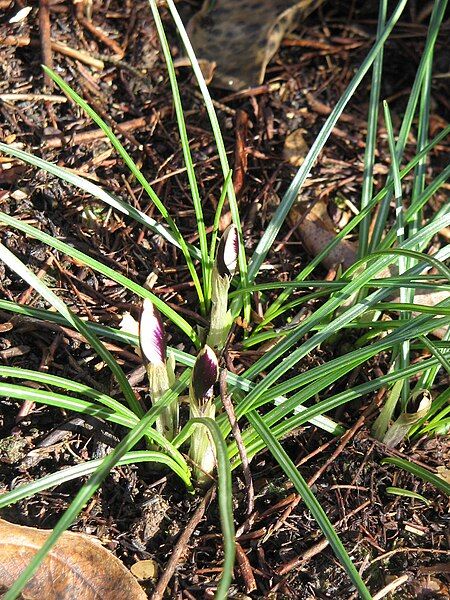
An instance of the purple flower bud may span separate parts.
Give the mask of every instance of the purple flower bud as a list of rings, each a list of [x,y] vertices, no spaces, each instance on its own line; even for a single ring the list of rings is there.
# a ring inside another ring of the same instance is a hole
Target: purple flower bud
[[[236,270],[239,250],[239,241],[237,227],[232,223],[225,231],[222,236],[218,245],[216,261],[217,270],[222,277],[227,276],[232,278]]]
[[[166,347],[164,327],[161,315],[149,299],[144,299],[142,311],[139,324],[139,338],[142,355],[145,362],[152,365],[165,364],[166,358]]]
[[[194,396],[194,400],[198,403],[202,403],[210,398],[213,392],[213,388],[218,376],[218,362],[215,352],[207,345],[205,345],[198,355],[192,372],[191,383],[191,389]]]

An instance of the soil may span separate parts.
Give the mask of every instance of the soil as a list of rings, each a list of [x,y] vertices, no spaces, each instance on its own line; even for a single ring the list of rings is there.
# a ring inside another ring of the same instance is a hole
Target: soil
[[[450,598],[448,499],[431,486],[393,467],[380,464],[387,450],[370,437],[370,423],[359,419],[374,399],[366,396],[333,416],[352,431],[344,445],[310,425],[295,432],[282,443],[307,480],[326,466],[312,488],[373,594],[405,574],[409,579],[390,598]],[[309,146],[375,40],[378,2],[330,2],[309,17],[282,46],[266,72],[266,85],[252,95],[214,90],[218,116],[232,162],[236,146],[237,117],[244,111],[248,120],[245,144],[249,164],[238,196],[249,257],[297,169],[283,158],[284,139],[300,127]],[[93,2],[92,21],[104,34],[95,36],[68,1],[49,2],[52,40],[104,63],[102,69],[55,50],[51,52],[54,69],[87,100],[113,128],[128,123],[121,140],[169,210],[187,240],[196,241],[195,216],[187,184],[168,79],[148,4],[142,0]],[[156,210],[108,143],[81,109],[58,97],[61,93],[43,78],[39,20],[36,6],[19,25],[7,22],[25,3],[1,0],[0,48],[0,138],[90,178],[156,219]],[[46,173],[0,155],[0,209],[94,256],[143,285],[151,273],[158,278],[153,291],[195,325],[203,325],[189,276],[178,254],[161,239]],[[351,599],[356,594],[330,548],[323,544],[321,531],[268,452],[261,452],[250,464],[256,492],[255,514],[238,539],[242,553],[229,598]],[[201,498],[187,494],[174,476],[137,466],[116,467],[71,529],[95,535],[129,567],[141,559],[155,559],[162,573]],[[0,399],[0,492],[79,462],[104,455],[125,432],[95,420],[85,422],[57,408],[35,406],[27,412],[19,401]],[[13,229],[0,226],[1,241],[30,267],[79,315],[117,328],[125,311],[137,312],[138,299],[118,285]],[[114,386],[106,368],[77,334],[3,311],[0,315],[0,358],[5,365],[45,370],[115,394]],[[359,206],[370,79],[366,78],[336,127],[303,191],[306,198],[322,198],[336,227],[345,222],[351,205]],[[183,551],[182,559],[166,591],[166,598],[212,598],[223,559],[217,504],[212,501]],[[405,107],[427,33],[427,13],[421,3],[411,2],[386,46],[382,97],[389,99],[396,131]],[[205,111],[189,68],[177,69],[206,223],[212,223],[222,184],[219,161]],[[83,482],[78,480],[26,499],[1,512],[2,517],[19,524],[52,528]],[[261,280],[288,281],[311,259],[287,224],[269,255]],[[448,89],[449,54],[444,51],[450,24],[448,20],[438,41],[434,69],[445,76],[434,78],[430,127],[433,135],[447,123],[450,112]],[[394,453],[434,468],[450,462],[449,439],[442,437],[403,445]],[[1,296],[38,308],[46,304],[20,278],[0,265]],[[143,402],[147,395],[139,358],[129,346],[113,349]],[[247,521],[245,483],[241,471],[233,477],[236,528]],[[230,364],[238,373],[254,361],[261,351],[243,351],[238,334],[230,351]],[[367,381],[373,370],[387,371],[387,357],[380,356],[338,385]],[[383,184],[389,165],[386,136],[381,126],[375,186]],[[329,344],[304,360],[298,370],[329,360],[338,349]],[[385,493],[389,485],[413,490],[428,498],[429,504]],[[443,144],[433,152],[429,176],[448,162],[448,148]],[[292,40],[325,41],[335,48],[334,53],[292,45]],[[162,11],[175,58],[180,56],[177,36],[167,14]],[[170,343],[190,352],[189,343],[172,327]],[[185,19],[199,9],[199,1],[179,3]],[[444,187],[430,202],[436,210],[446,200]],[[152,597],[155,580],[142,582]],[[406,158],[414,155],[413,138],[406,151]],[[64,433],[42,444],[55,429]],[[20,102],[4,94],[27,94]],[[249,592],[250,570],[257,588]],[[115,43],[125,51],[117,60]]]

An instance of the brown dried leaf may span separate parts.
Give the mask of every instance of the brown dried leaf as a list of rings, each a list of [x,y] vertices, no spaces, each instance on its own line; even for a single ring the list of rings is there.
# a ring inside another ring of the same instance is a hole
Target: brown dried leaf
[[[37,572],[24,589],[22,597],[27,600],[67,600],[75,598],[79,600],[145,600],[147,596],[129,571],[112,553],[103,547],[95,538],[79,533],[65,532],[47,556]],[[36,552],[43,544],[49,535],[50,531],[16,525],[0,519],[0,589],[4,588],[9,589]]]
[[[412,584],[413,594],[414,592],[416,600],[424,600],[429,599],[444,600],[450,598],[450,591],[448,585],[447,585],[435,577],[429,576],[413,579]],[[440,565],[441,567],[445,567],[445,565]]]
[[[286,137],[283,150],[283,158],[289,162],[292,166],[298,167],[302,164],[310,148],[304,138],[305,130],[298,129],[293,131]]]
[[[247,0],[217,0],[213,2],[205,0],[201,9],[188,23],[188,33],[198,57],[218,65],[212,81],[213,85],[221,88],[237,90],[262,84],[267,64],[276,52],[285,34],[293,30],[297,23],[306,17],[309,13],[322,4],[323,0]]]
[[[438,466],[437,469],[438,475],[445,481],[450,484],[450,469],[444,466]]]
[[[333,240],[336,235],[334,226],[328,214],[326,205],[323,200],[319,200],[309,210],[306,202],[299,202],[293,206],[289,214],[288,218],[292,226],[299,223],[297,231],[300,238],[305,248],[311,255],[316,256]],[[348,268],[355,262],[357,255],[357,251],[355,245],[346,240],[342,240],[322,261],[326,268],[330,269],[341,264],[344,270]]]
[[[136,578],[140,580],[147,580],[149,579],[156,580],[158,575],[158,564],[152,559],[147,559],[145,560],[141,560],[135,563],[131,567],[131,571]]]

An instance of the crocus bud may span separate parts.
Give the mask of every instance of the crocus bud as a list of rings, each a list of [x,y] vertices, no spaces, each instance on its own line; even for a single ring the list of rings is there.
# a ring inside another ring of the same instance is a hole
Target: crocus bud
[[[236,270],[238,257],[239,245],[238,231],[235,225],[231,224],[224,232],[219,242],[216,257],[216,264],[219,275],[223,277],[226,276],[230,278],[234,276]]]
[[[192,372],[190,388],[190,418],[204,417],[215,418],[215,409],[213,388],[218,376],[218,363],[216,355],[209,346],[205,346],[198,355]],[[189,455],[194,465],[194,477],[200,485],[204,485],[210,481],[209,475],[213,473],[216,461],[215,447],[208,429],[205,425],[197,424],[192,434]]]
[[[215,353],[209,346],[205,345],[198,355],[192,372],[191,383],[191,395],[193,400],[197,405],[201,406],[211,399],[213,392],[213,388],[218,376],[218,361]]]
[[[225,231],[218,245],[215,263],[213,269],[211,295],[212,304],[210,320],[210,325],[207,342],[215,351],[220,352],[224,346],[230,329],[232,324],[232,318],[228,308],[228,294],[231,280],[236,270],[238,257],[239,243],[238,234],[236,226],[232,224]]]
[[[155,364],[165,363],[166,359],[166,347],[164,327],[160,312],[154,306],[150,299],[144,299],[139,326],[139,338],[142,355],[146,364]]]
[[[169,390],[175,379],[173,359],[167,359],[167,354],[164,327],[161,315],[149,299],[145,299],[143,305],[139,326],[139,337],[141,352],[147,372],[151,399],[154,404]],[[175,437],[178,428],[179,412],[178,400],[175,400],[162,411],[155,423],[156,429],[169,441]]]

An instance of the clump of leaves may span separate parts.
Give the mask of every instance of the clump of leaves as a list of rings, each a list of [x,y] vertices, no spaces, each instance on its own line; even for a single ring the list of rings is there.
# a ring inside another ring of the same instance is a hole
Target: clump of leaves
[[[211,323],[205,341],[188,321],[148,290],[70,245],[10,215],[0,213],[1,222],[73,258],[145,300],[143,319],[149,318],[154,332],[140,343],[148,374],[152,406],[145,413],[121,368],[98,336],[138,346],[138,337],[80,319],[8,249],[0,245],[0,259],[39,293],[54,310],[43,311],[0,300],[1,309],[72,326],[79,331],[111,370],[119,386],[124,403],[94,389],[50,374],[0,366],[0,395],[29,400],[87,414],[94,414],[129,430],[117,447],[103,461],[90,461],[17,488],[0,497],[0,507],[81,475],[91,475],[55,528],[7,594],[7,600],[15,599],[40,563],[115,465],[153,461],[169,467],[193,491],[191,468],[179,448],[190,439],[194,475],[201,482],[217,461],[218,494],[224,543],[223,574],[217,588],[217,598],[226,598],[233,571],[235,543],[232,509],[231,469],[240,465],[239,448],[230,435],[229,417],[217,410],[213,392],[217,369],[234,318],[242,312],[249,321],[251,292],[281,288],[274,303],[265,296],[263,320],[242,343],[247,348],[275,338],[277,342],[241,375],[226,373],[237,419],[249,422],[241,435],[249,459],[263,449],[269,450],[312,512],[360,595],[366,600],[372,597],[321,507],[280,442],[285,435],[308,421],[335,435],[343,429],[325,413],[399,382],[399,413],[404,412],[410,397],[409,384],[418,375],[416,389],[431,390],[440,369],[450,370],[447,354],[450,302],[448,298],[429,308],[413,302],[417,288],[448,289],[450,277],[443,262],[450,257],[450,246],[443,246],[430,257],[429,245],[442,228],[450,226],[450,205],[425,220],[423,208],[450,173],[447,167],[427,185],[425,181],[426,162],[431,150],[449,134],[449,126],[428,142],[433,53],[447,2],[435,0],[425,46],[396,143],[393,135],[387,106],[385,112],[392,161],[390,174],[384,186],[372,198],[373,170],[382,65],[382,49],[408,0],[400,0],[387,21],[386,0],[381,0],[376,41],[321,130],[261,238],[248,266],[243,248],[242,231],[225,148],[211,98],[173,0],[166,0],[199,83],[216,140],[224,181],[209,246],[173,63],[155,0],[149,0],[168,67],[192,199],[198,225],[199,247],[187,243],[168,211],[110,127],[57,74],[47,71],[60,88],[98,124],[160,213],[163,223],[155,221],[126,202],[71,172],[11,146],[0,144],[1,150],[71,183],[161,236],[181,252],[189,271],[203,316],[207,317],[211,306]],[[373,69],[364,175],[360,211],[290,283],[256,283],[257,275],[316,160],[351,97],[373,64]],[[359,226],[360,230],[358,262],[331,282],[309,278],[323,257]],[[336,334],[344,335],[349,328],[363,333],[348,353],[293,376],[288,374],[302,359]],[[330,396],[337,381],[380,353],[391,354],[391,367],[385,374]],[[186,368],[178,377],[163,343],[162,323],[156,309],[182,331],[200,353],[198,358],[172,348],[175,360]],[[428,424],[422,419],[407,432],[411,435],[448,425],[448,393],[432,398]],[[293,308],[321,299],[306,319],[278,331],[273,322],[284,314],[287,322]],[[401,168],[402,155],[416,115],[420,124],[416,156]],[[178,397],[189,387],[191,418],[178,433]],[[227,196],[234,225],[224,234],[215,253],[221,210]],[[402,179],[410,173],[414,175],[414,191],[407,207],[402,203]],[[446,493],[449,485],[431,472],[416,473]],[[236,240],[238,244],[239,280],[236,291],[230,292],[230,283],[235,271]],[[411,348],[431,351],[421,362],[410,360]],[[38,382],[40,390],[8,382],[13,378]],[[392,265],[398,265],[399,275],[380,279],[378,275]],[[446,328],[443,342],[434,342],[431,333],[438,327]],[[133,450],[140,439],[145,439],[148,450]],[[394,223],[388,218],[393,198],[396,207]],[[196,445],[206,448],[207,465]],[[396,295],[400,289],[400,302],[385,302]],[[376,315],[397,315],[396,319],[383,320]],[[405,463],[389,461],[404,469]],[[376,224],[370,237],[372,218]]]

